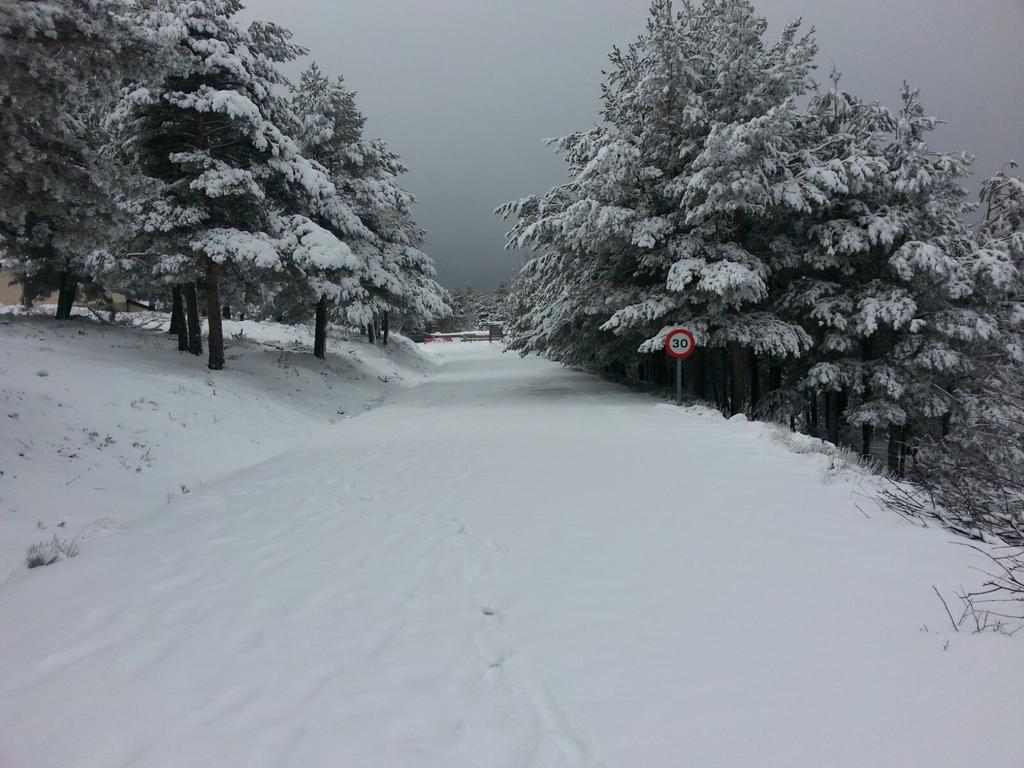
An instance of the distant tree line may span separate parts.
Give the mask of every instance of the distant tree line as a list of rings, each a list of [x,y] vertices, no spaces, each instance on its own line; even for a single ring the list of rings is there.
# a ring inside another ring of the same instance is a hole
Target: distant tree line
[[[0,0],[0,262],[23,286],[26,300],[58,291],[58,318],[68,318],[81,290],[116,291],[169,306],[180,349],[202,354],[201,314],[206,315],[209,368],[225,366],[222,317],[272,318],[285,322],[315,321],[315,354],[325,355],[328,322],[333,319],[355,326],[386,343],[390,328],[416,325],[449,313],[447,292],[436,283],[431,259],[422,251],[423,233],[412,218],[413,197],[397,182],[404,169],[398,156],[382,142],[364,136],[365,119],[342,78],[329,78],[313,63],[291,84],[278,67],[306,53],[283,27],[258,21],[243,29],[234,19],[243,5],[234,0]]]
[[[599,124],[553,142],[568,166],[568,180],[548,192],[509,203],[497,211],[512,222],[508,246],[533,250],[511,293],[509,330],[511,347],[649,386],[667,386],[672,371],[662,350],[665,335],[676,326],[691,329],[701,348],[684,368],[692,398],[712,402],[725,413],[771,418],[883,460],[895,475],[912,471],[948,488],[957,479],[943,474],[960,462],[997,461],[1006,471],[974,474],[974,482],[987,487],[969,518],[979,522],[998,514],[1003,529],[1022,525],[1022,421],[1024,182],[1008,167],[983,184],[979,207],[961,185],[972,167],[969,155],[938,152],[928,143],[938,121],[927,113],[916,90],[904,84],[896,113],[844,90],[836,72],[823,84],[811,79],[818,50],[813,34],[792,22],[775,41],[766,41],[767,24],[747,0],[654,1],[646,29],[626,50],[614,49],[603,90]]]
[[[483,331],[493,326],[504,327],[508,319],[509,288],[505,281],[501,281],[492,292],[480,291],[470,287],[451,290],[451,313],[439,318],[431,324],[431,330],[439,330],[444,332]]]

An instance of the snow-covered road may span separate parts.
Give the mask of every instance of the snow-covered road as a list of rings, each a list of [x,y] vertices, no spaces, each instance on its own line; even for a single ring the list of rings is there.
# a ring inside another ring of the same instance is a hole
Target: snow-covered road
[[[878,509],[862,494],[870,480],[850,472],[828,472],[828,458],[795,453],[769,437],[764,427],[672,407],[549,363],[466,343],[441,349],[447,363],[433,379],[375,411],[337,426],[311,444],[196,491],[136,523],[93,540],[79,558],[26,574],[0,587],[0,767],[5,768],[217,767],[472,768],[547,766],[745,768],[1024,767],[1024,637],[954,634],[931,585],[947,592],[972,579],[979,558],[939,530],[923,530]]]

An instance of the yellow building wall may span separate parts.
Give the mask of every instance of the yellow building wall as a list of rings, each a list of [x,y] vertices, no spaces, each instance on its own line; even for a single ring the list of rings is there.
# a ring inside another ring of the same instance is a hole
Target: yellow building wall
[[[0,304],[9,305],[17,305],[21,303],[22,295],[21,285],[11,285],[12,279],[10,273],[0,270]],[[91,306],[98,308],[132,312],[141,310],[141,308],[129,305],[125,296],[115,293],[110,295],[110,299],[113,306],[105,302],[91,302]],[[44,298],[37,299],[34,303],[38,305],[56,305],[59,296],[56,292]]]

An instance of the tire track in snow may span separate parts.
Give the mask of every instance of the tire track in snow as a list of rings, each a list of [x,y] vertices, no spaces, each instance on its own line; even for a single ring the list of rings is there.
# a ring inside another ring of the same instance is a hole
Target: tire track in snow
[[[585,768],[601,768],[603,763],[594,759],[591,746],[572,725],[555,698],[508,646],[507,636],[502,631],[504,612],[487,599],[487,586],[505,552],[500,545],[488,539],[475,536],[467,520],[453,511],[463,506],[467,486],[476,481],[480,466],[465,466],[444,470],[442,487],[420,488],[423,478],[414,465],[421,461],[417,455],[411,460],[394,460],[405,453],[398,437],[371,454],[367,462],[374,463],[391,455],[394,482],[386,495],[401,498],[411,491],[431,500],[428,508],[405,511],[431,531],[442,525],[441,539],[455,547],[456,562],[443,556],[434,556],[433,569],[436,576],[460,576],[460,580],[471,588],[472,600],[479,617],[473,640],[481,664],[479,677],[489,685],[499,687],[510,701],[511,710],[530,723],[531,733],[520,746],[523,760],[513,765],[541,768],[570,765]],[[473,445],[471,441],[463,445],[446,445],[452,455],[472,455]],[[380,499],[372,496],[360,499],[371,506]],[[346,492],[353,493],[353,483],[345,482]],[[436,555],[439,541],[429,548]]]
[[[489,731],[499,738],[511,712],[501,700],[478,701],[479,712],[457,713],[463,701],[484,696],[483,669],[473,669],[459,645],[470,647],[475,617],[472,591],[466,588],[466,575],[479,571],[463,527],[449,514],[419,508],[413,503],[421,494],[414,481],[399,481],[377,492],[359,473],[389,452],[384,449],[319,478],[318,491],[284,514],[267,500],[302,485],[269,474],[266,467],[182,499],[155,527],[139,527],[105,546],[119,553],[96,583],[116,583],[117,610],[98,613],[73,604],[64,607],[68,621],[51,627],[58,651],[44,656],[24,688],[72,689],[89,666],[120,669],[118,688],[146,700],[170,687],[171,695],[155,707],[168,733],[257,731],[263,734],[249,753],[270,765],[301,764],[303,730],[336,724],[356,743],[366,726],[355,725],[361,719],[382,720],[373,730],[401,739],[429,740],[443,737],[457,757],[461,741]],[[434,713],[415,692],[436,690],[450,702]],[[155,539],[169,552],[152,567],[146,545]],[[163,641],[133,648],[137,638],[157,626]],[[195,540],[196,521],[208,517],[205,540]],[[345,704],[352,694],[365,702],[362,713]],[[262,668],[270,671],[246,682],[242,671]],[[466,696],[459,691],[476,686],[478,695]],[[108,711],[120,704],[113,695],[107,702]],[[181,765],[208,764],[182,757]],[[296,645],[310,652],[296,658]]]
[[[491,684],[501,686],[513,701],[515,707],[534,723],[535,741],[528,766],[570,765],[585,768],[602,768],[604,764],[593,757],[591,745],[573,726],[554,696],[510,647],[509,639],[504,630],[505,612],[488,598],[488,584],[506,553],[503,547],[489,539],[476,537],[466,521],[454,515],[452,521],[460,535],[470,539],[470,544],[476,551],[473,555],[467,554],[464,579],[474,587],[481,616],[476,639],[477,652],[485,666],[484,677]],[[463,496],[464,484],[474,476],[473,470],[462,468],[455,476],[448,498],[454,500]]]
[[[477,647],[482,659],[489,660],[487,678],[495,684],[501,685],[516,702],[519,708],[528,712],[537,730],[537,742],[533,751],[534,759],[529,765],[550,765],[553,758],[557,763],[588,768],[602,768],[604,763],[594,758],[591,745],[573,726],[554,697],[508,646],[500,629],[503,619],[500,612],[487,608]]]

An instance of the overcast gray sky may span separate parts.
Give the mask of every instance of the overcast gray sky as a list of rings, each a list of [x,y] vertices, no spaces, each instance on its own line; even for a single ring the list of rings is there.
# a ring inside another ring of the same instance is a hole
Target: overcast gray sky
[[[328,74],[344,74],[368,117],[368,132],[389,142],[411,168],[403,184],[419,197],[418,219],[428,231],[427,249],[436,261],[442,283],[488,289],[517,270],[522,257],[503,251],[503,224],[490,214],[502,202],[546,189],[564,179],[564,167],[541,140],[591,126],[596,121],[601,73],[612,45],[629,43],[643,27],[649,0],[248,0],[246,17],[274,20],[288,27]],[[941,150],[966,149],[978,156],[978,175],[994,173],[1010,157],[1024,162],[1024,0],[754,0],[775,31],[788,19],[800,17],[818,29],[823,79],[833,60],[844,74],[843,87],[895,108],[903,79],[921,88],[928,111],[948,121],[935,138]]]

